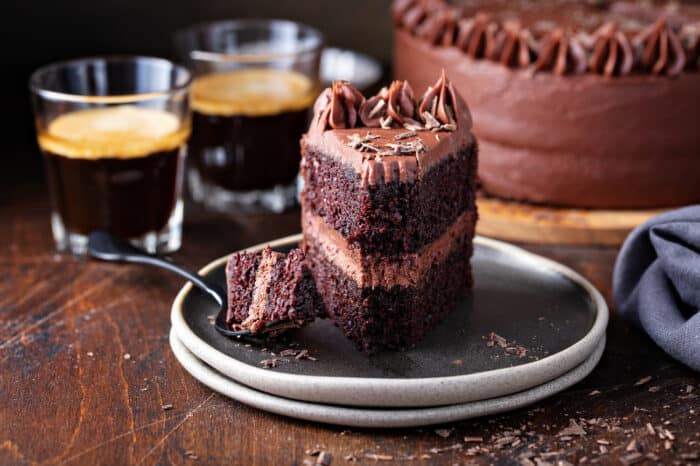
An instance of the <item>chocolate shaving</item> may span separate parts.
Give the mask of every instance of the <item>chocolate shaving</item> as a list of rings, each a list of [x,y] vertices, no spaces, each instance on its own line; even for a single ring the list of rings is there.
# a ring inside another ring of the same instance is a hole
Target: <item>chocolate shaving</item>
[[[273,368],[276,368],[278,365],[279,359],[275,358],[270,358],[272,359],[265,359],[259,362],[265,369]]]
[[[380,149],[369,142],[376,139],[380,137],[372,134],[368,131],[363,137],[358,133],[354,133],[348,136],[349,142],[346,144],[350,147],[361,152],[371,151],[372,152],[378,152]]]
[[[407,131],[409,132],[402,133],[395,136],[394,139],[399,140],[408,139],[416,136],[418,134],[414,131]]]

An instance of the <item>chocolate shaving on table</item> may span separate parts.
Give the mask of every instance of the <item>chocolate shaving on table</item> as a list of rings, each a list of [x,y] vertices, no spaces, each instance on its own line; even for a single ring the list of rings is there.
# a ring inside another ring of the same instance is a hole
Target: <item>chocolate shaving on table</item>
[[[528,29],[522,27],[520,21],[512,21],[505,23],[502,29],[498,30],[490,46],[486,51],[486,57],[492,60],[499,62],[505,66],[512,68],[527,68],[535,61],[537,45],[534,38]]]
[[[330,89],[323,90],[313,107],[318,118],[317,124],[321,126],[324,130],[329,128],[336,129],[354,128],[357,122],[359,109],[365,100],[364,96],[348,82],[342,81],[335,81]]]
[[[487,50],[491,48],[495,39],[495,35],[498,29],[498,25],[490,19],[488,15],[482,13],[478,13],[472,18],[466,18],[460,19],[457,23],[457,33],[454,45],[462,50],[473,59],[484,58]]]
[[[397,127],[401,127],[404,123],[413,119],[416,105],[413,91],[410,85],[407,81],[397,81],[393,82],[389,88],[382,88],[378,94],[368,99],[360,106],[359,113],[360,118],[366,127],[380,127],[384,128]]]
[[[625,35],[617,26],[614,22],[608,22],[596,30],[592,35],[592,41],[589,65],[591,71],[610,77],[614,76],[627,75],[633,70],[634,64],[634,52],[631,43]]]
[[[666,15],[662,15],[654,24],[644,29],[633,38],[632,43],[637,52],[639,59],[639,63],[642,69],[657,75],[664,74],[671,76],[678,76],[684,69],[686,62],[686,54],[680,40],[676,34],[667,23]]]
[[[420,119],[425,123],[426,129],[434,130],[441,129],[451,131],[456,129],[456,121],[457,97],[452,83],[447,80],[444,68],[440,77],[436,83],[427,89],[418,107],[418,114]]]
[[[579,39],[567,33],[562,28],[557,28],[546,35],[542,40],[539,47],[538,57],[534,64],[535,71],[550,71],[560,76],[567,74],[580,74],[585,72],[587,68],[587,55],[585,50]]]

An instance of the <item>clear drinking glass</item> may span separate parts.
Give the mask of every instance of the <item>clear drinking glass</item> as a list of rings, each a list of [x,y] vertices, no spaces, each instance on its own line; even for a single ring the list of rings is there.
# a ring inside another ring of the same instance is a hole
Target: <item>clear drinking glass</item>
[[[183,212],[182,189],[186,144],[191,128],[189,101],[190,71],[163,59],[128,56],[113,56],[82,59],[52,64],[38,70],[29,78],[39,146],[44,157],[51,199],[51,224],[57,248],[79,254],[85,253],[89,233],[96,230],[106,230],[152,253],[167,253],[178,249],[181,244]]]
[[[289,21],[277,20],[237,20],[204,24],[178,33],[175,38],[178,51],[195,75],[192,90],[193,128],[189,149],[189,165],[188,178],[191,195],[195,200],[216,211],[264,211],[281,212],[295,203],[295,182],[300,160],[299,139],[307,128],[309,111],[319,91],[319,67],[322,44],[321,34],[310,27]]]

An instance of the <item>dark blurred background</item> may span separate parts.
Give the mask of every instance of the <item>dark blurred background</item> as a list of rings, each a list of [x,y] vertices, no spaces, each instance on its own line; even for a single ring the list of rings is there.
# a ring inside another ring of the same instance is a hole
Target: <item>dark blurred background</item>
[[[4,153],[0,158],[0,182],[11,179],[15,182],[35,183],[43,177],[41,160],[36,144],[27,83],[29,76],[34,69],[53,61],[92,55],[121,53],[150,55],[174,58],[172,36],[176,30],[200,22],[233,18],[262,17],[292,19],[316,27],[324,33],[327,45],[355,49],[379,58],[386,66],[390,62],[391,36],[389,10],[390,0],[353,0],[346,2],[335,0],[58,0],[9,0],[4,3],[0,31],[3,47],[3,72],[6,82],[8,105],[5,115],[8,126],[4,128]]]

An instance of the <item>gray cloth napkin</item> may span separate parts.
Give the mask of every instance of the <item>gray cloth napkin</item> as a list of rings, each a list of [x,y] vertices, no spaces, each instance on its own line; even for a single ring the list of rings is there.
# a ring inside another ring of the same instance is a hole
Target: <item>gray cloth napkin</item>
[[[668,354],[695,370],[700,371],[700,204],[668,212],[653,218],[633,231],[624,243],[616,262],[613,279],[614,299],[619,313],[639,326]]]

